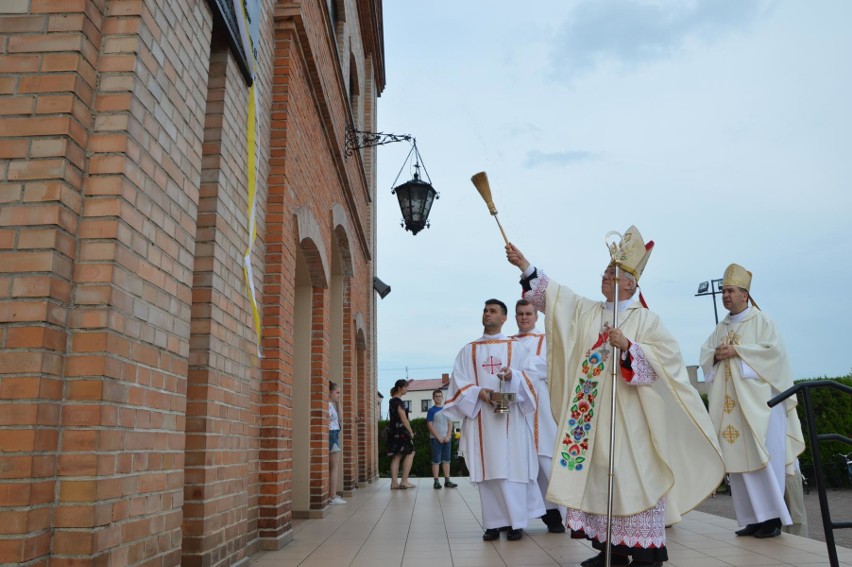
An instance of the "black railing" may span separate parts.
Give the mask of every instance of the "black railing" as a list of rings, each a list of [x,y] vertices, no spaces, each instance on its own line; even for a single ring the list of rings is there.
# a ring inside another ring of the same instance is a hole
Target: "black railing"
[[[788,389],[768,401],[768,406],[773,407],[801,391],[803,395],[804,407],[811,453],[818,492],[826,545],[830,563],[830,567],[839,567],[836,545],[834,538],[834,529],[852,528],[852,521],[833,522],[831,518],[826,490],[826,484],[818,445],[819,441],[839,441],[852,446],[852,439],[836,433],[826,434],[818,434],[816,428],[816,422],[812,406],[810,393],[812,388],[825,387],[833,388],[852,395],[852,388],[836,382],[827,380],[803,381]]]

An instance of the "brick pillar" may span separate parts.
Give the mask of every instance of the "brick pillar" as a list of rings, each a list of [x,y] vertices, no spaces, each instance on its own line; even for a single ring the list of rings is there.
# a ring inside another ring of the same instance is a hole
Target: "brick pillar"
[[[88,146],[90,161],[85,185],[78,260],[73,274],[75,310],[69,320],[70,348],[66,363],[57,513],[52,565],[179,565],[181,558],[181,528],[184,481],[185,412],[190,330],[191,291],[207,74],[212,17],[204,2],[168,3],[110,0],[100,45],[94,124]]]
[[[288,128],[287,111],[290,52],[292,45],[288,34],[276,30],[273,64],[273,82],[275,86],[271,108],[270,163],[268,186],[265,273],[262,306],[263,348],[260,414],[260,466],[258,533],[263,549],[278,549],[292,540],[292,510],[290,506],[292,485],[291,461],[292,457],[292,430],[293,336],[294,328],[292,315],[295,307],[295,288],[293,278],[295,263],[295,245],[292,240],[293,224],[284,168]]]
[[[0,66],[0,302],[0,494],[0,564],[47,565],[53,542],[51,524],[91,527],[95,519],[84,511],[55,509],[56,472],[96,467],[97,456],[70,458],[58,455],[63,387],[63,363],[68,341],[67,324],[72,305],[72,276],[82,204],[82,185],[87,166],[85,152],[92,121],[92,106],[102,22],[103,1],[46,3],[12,0],[0,4]],[[79,437],[62,442],[68,448],[83,446],[87,441]]]
[[[187,398],[186,445],[182,565],[188,567],[238,563],[248,557],[249,486],[256,478],[258,421],[252,407],[252,399],[258,387],[257,365],[251,363],[257,349],[250,306],[244,290],[243,266],[238,262],[248,242],[247,191],[242,167],[245,163],[245,131],[248,88],[226,44],[214,41],[209,74],[203,157],[193,283],[192,326]]]
[[[342,316],[343,324],[342,344],[343,360],[343,378],[345,396],[342,409],[341,423],[343,440],[343,455],[341,461],[341,466],[343,474],[343,483],[341,487],[344,491],[353,491],[357,486],[359,461],[358,430],[359,404],[360,394],[354,367],[354,328],[351,303],[351,278],[346,276],[343,280],[343,312]]]
[[[356,386],[359,393],[357,409],[360,419],[357,424],[357,445],[358,465],[357,476],[359,483],[370,482],[370,468],[371,460],[369,430],[372,406],[372,398],[369,391],[369,385],[365,378],[363,370],[363,359],[365,352],[362,345],[363,339],[363,330],[356,330],[353,345],[353,374],[355,378]]]
[[[330,300],[329,294],[325,288],[314,287],[312,301],[311,346],[310,423],[310,506],[312,510],[324,509],[330,497],[329,490],[329,433],[328,406],[329,400],[328,385],[329,375],[328,340]]]
[[[373,374],[368,371],[370,367],[369,354],[372,351],[364,346],[359,348],[359,357],[358,374],[361,378],[365,394],[364,404],[365,412],[363,425],[365,429],[363,451],[367,456],[366,481],[372,482],[379,476],[378,463],[377,422],[380,418],[377,401],[377,385]]]

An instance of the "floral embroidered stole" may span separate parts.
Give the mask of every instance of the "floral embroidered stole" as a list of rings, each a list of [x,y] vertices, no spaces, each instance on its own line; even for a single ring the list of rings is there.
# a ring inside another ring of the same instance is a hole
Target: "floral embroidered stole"
[[[611,351],[607,341],[609,333],[607,329],[600,333],[596,342],[585,354],[581,367],[583,375],[579,379],[569,406],[570,412],[565,431],[559,450],[561,454],[559,462],[561,466],[574,471],[583,471],[585,462],[591,457],[587,454],[594,435],[594,424],[595,412],[599,389],[598,385]]]

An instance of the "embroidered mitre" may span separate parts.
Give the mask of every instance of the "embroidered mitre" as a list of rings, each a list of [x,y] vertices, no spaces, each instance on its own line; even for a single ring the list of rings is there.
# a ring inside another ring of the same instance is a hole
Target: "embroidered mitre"
[[[725,269],[722,286],[733,286],[750,291],[750,287],[752,278],[752,273],[738,264],[732,263]]]
[[[645,244],[641,235],[635,226],[630,226],[623,236],[619,244],[614,244],[610,245],[610,252],[612,259],[612,263],[617,264],[619,268],[627,272],[639,280],[644,270],[653,248],[655,242],[651,241]]]

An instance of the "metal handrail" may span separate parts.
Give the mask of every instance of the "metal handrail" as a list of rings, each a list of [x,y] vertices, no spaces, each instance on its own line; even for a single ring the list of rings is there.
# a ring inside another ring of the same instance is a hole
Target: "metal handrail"
[[[816,478],[826,545],[830,563],[830,567],[840,567],[833,533],[835,529],[852,528],[852,521],[834,522],[831,519],[822,464],[818,446],[819,441],[840,441],[852,446],[852,439],[843,435],[834,433],[828,434],[817,434],[810,393],[812,388],[823,387],[829,387],[852,395],[852,388],[830,380],[802,381],[768,401],[769,407],[773,407],[801,391],[803,395],[805,417],[806,417],[812,459]]]

